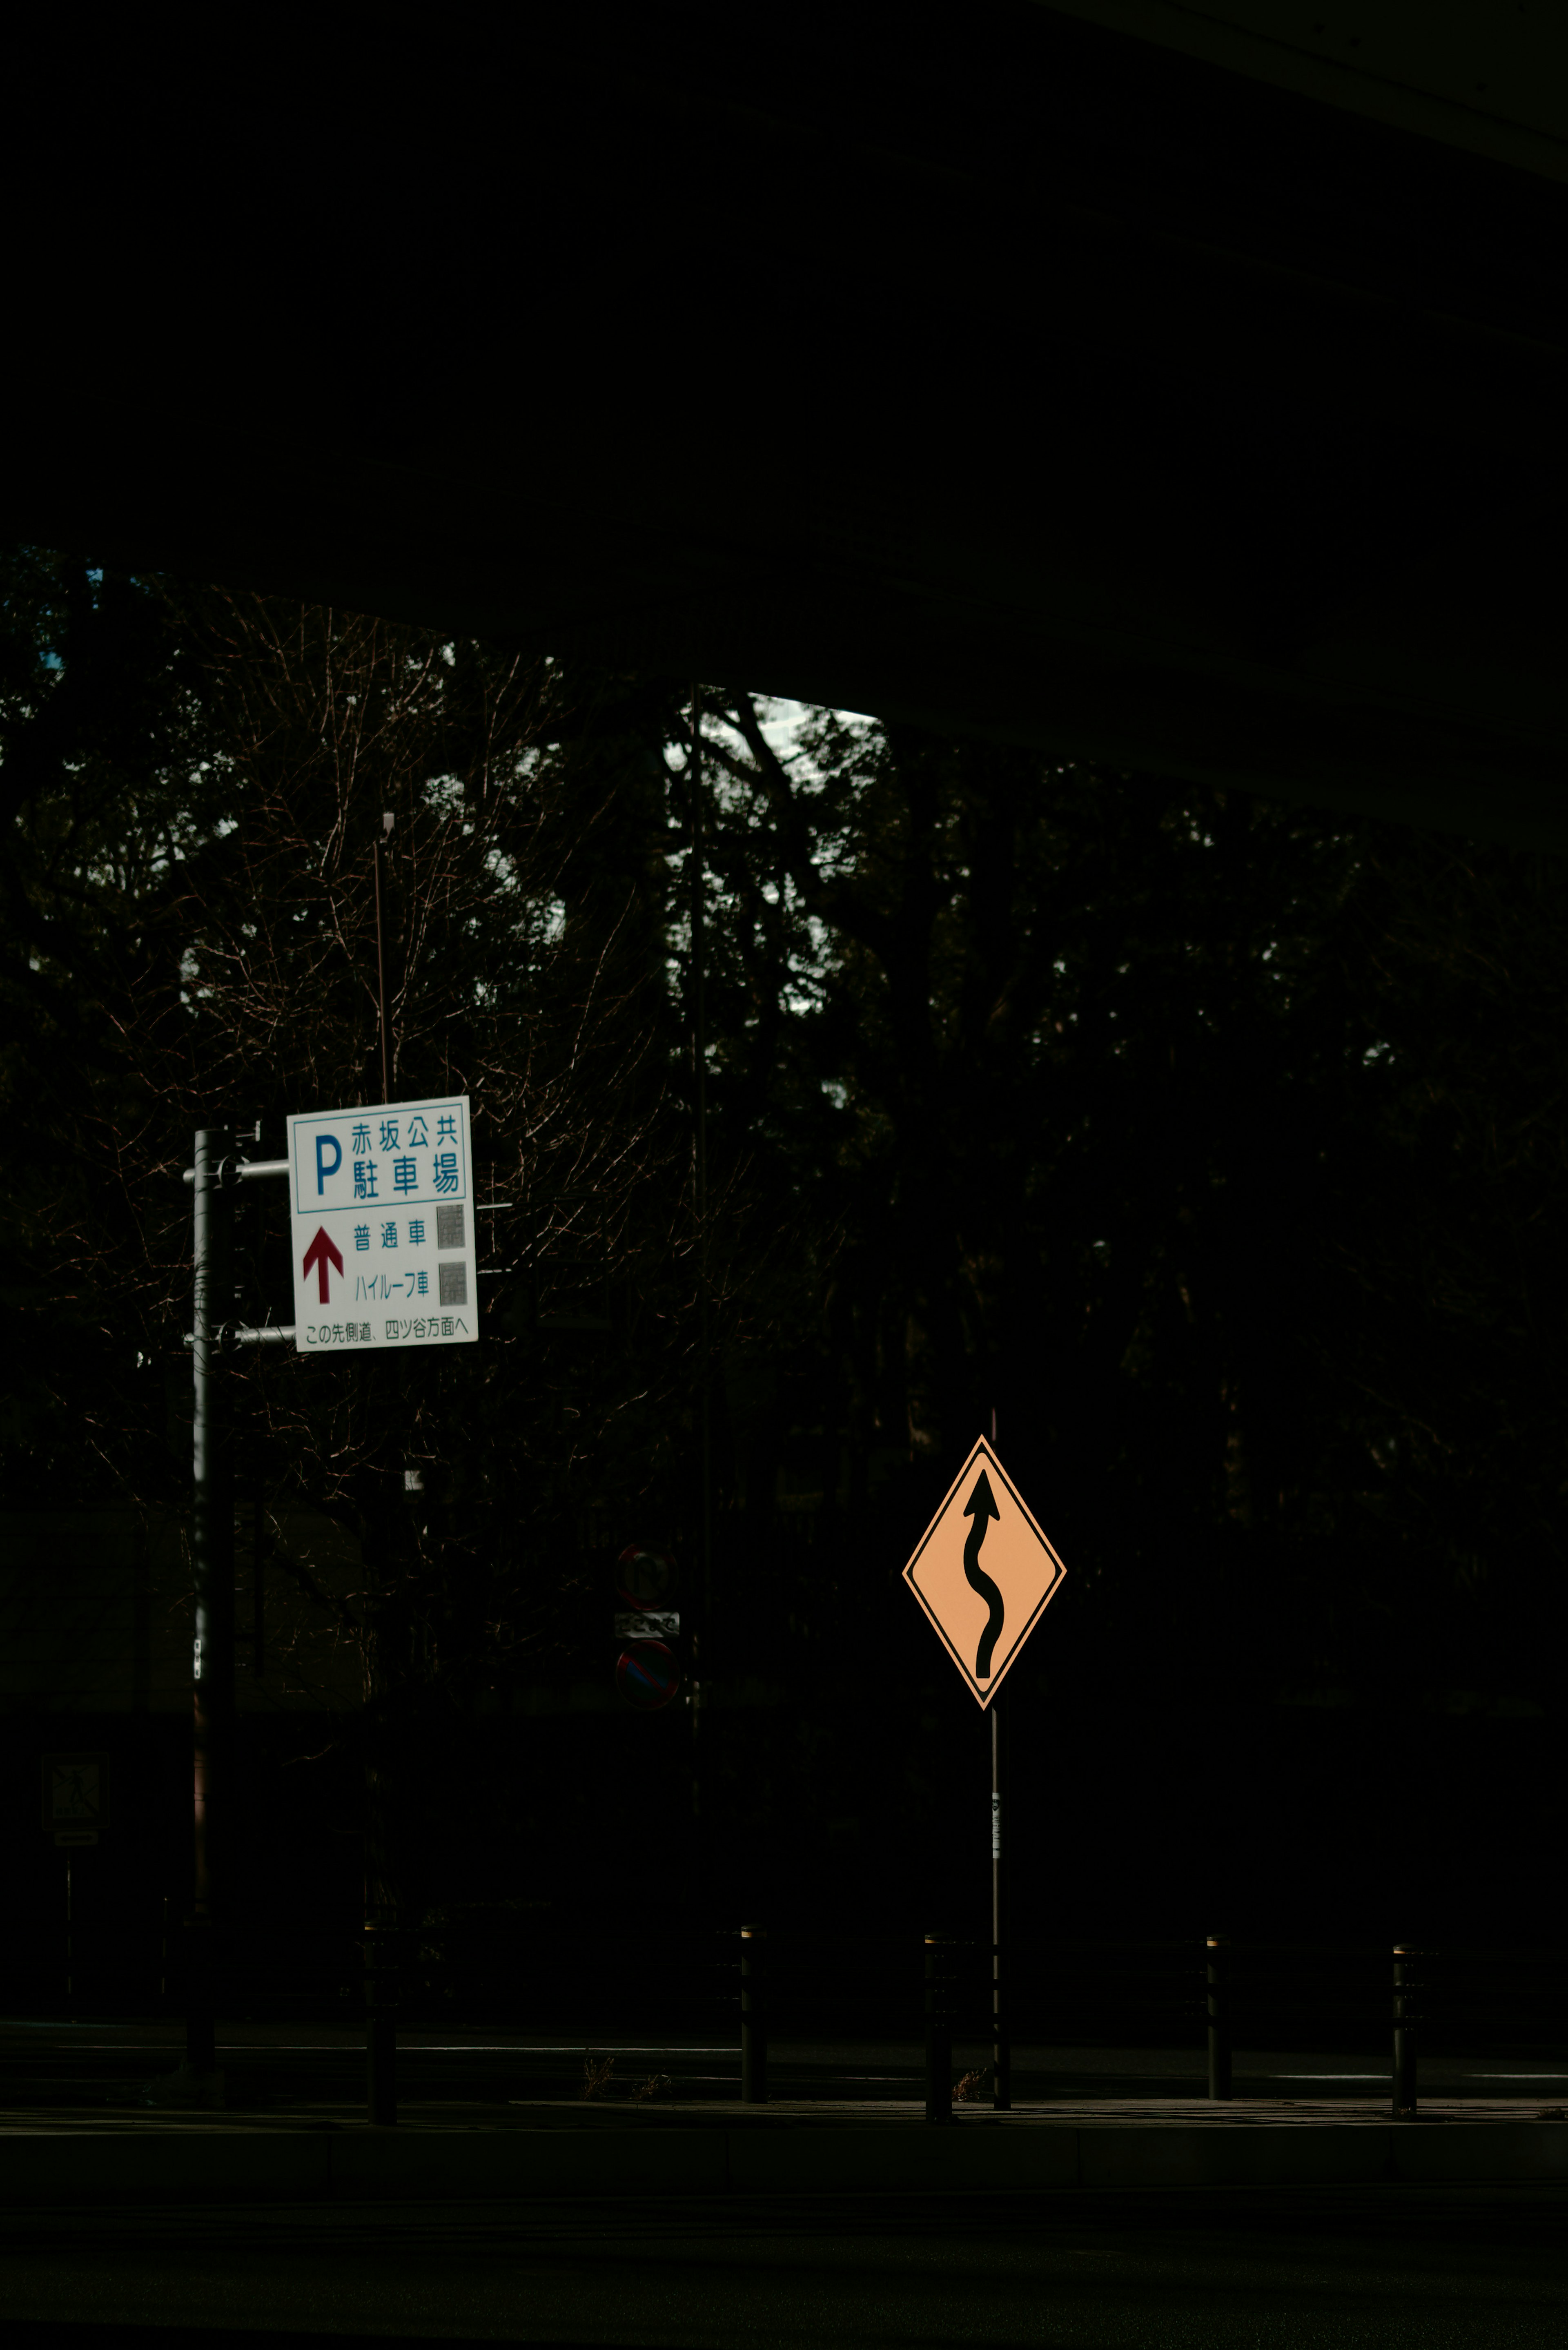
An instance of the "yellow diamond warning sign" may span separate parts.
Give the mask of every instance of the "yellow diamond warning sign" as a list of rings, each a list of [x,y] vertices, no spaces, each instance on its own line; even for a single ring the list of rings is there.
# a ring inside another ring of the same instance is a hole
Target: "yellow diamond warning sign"
[[[981,1707],[988,1707],[1064,1577],[1065,1568],[983,1438],[975,1446],[903,1573],[905,1578]]]

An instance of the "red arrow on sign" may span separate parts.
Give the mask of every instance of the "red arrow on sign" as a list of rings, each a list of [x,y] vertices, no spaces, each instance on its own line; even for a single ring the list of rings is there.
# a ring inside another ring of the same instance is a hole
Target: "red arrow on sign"
[[[303,1272],[308,1275],[313,1264],[317,1265],[318,1281],[318,1301],[323,1306],[329,1303],[328,1260],[341,1275],[344,1269],[341,1254],[323,1228],[319,1228],[303,1260]]]

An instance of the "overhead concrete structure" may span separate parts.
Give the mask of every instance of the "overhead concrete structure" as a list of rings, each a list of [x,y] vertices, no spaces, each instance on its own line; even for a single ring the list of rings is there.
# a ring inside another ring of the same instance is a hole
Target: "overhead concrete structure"
[[[1532,841],[1567,841],[1568,19],[1505,0],[1168,5],[1147,0],[934,8],[615,7],[272,20],[193,56],[185,23],[83,57],[79,32],[14,66],[4,164],[14,253],[2,528],[412,619],[1032,742],[1065,753]]]

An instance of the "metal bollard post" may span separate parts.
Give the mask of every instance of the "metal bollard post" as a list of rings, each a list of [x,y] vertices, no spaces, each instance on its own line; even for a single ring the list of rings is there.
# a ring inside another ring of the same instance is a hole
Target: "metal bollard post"
[[[754,1925],[742,1928],[741,1969],[741,2027],[742,2102],[748,2105],[768,2102],[767,2065],[768,2060],[765,1981],[766,1934],[764,1929]]]
[[[365,1951],[368,2119],[372,2126],[395,2126],[397,2119],[396,2076],[397,2020],[395,1962],[391,1931],[372,1913],[367,1917]]]
[[[948,1998],[949,1980],[943,1956],[949,1946],[949,1938],[928,1933],[925,1939],[926,2097],[925,2119],[928,2124],[950,2124],[952,2117],[952,2018]]]
[[[1210,2100],[1230,2101],[1232,2092],[1230,1949],[1227,1936],[1210,1935],[1207,1945],[1208,2095]]]
[[[1392,2100],[1395,2117],[1415,2117],[1417,2102],[1416,1976],[1417,1950],[1407,1945],[1396,1945],[1393,1951],[1393,2061]]]

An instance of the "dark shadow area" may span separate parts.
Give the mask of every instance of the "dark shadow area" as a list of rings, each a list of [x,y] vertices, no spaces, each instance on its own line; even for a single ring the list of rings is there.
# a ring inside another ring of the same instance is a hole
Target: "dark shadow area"
[[[1426,2190],[1390,2189],[971,2198],[796,2198],[727,2203],[487,2205],[142,2212],[133,2221],[50,2212],[2,2221],[5,2343],[84,2350],[193,2331],[211,2345],[320,2343],[358,2334],[381,2341],[691,2345],[735,2341],[1104,2345],[1106,2350],[1156,2344],[1512,2345],[1561,2341],[1568,2309],[1559,2247],[1568,2199],[1561,2189]]]

